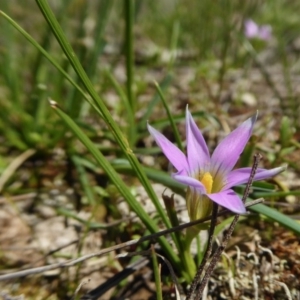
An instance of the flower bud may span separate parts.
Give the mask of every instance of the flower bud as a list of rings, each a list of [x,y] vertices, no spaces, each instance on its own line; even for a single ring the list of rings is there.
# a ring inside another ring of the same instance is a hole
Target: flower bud
[[[205,195],[200,194],[196,189],[192,187],[188,187],[186,196],[186,200],[188,212],[191,221],[193,221],[210,216],[212,212],[213,202]]]

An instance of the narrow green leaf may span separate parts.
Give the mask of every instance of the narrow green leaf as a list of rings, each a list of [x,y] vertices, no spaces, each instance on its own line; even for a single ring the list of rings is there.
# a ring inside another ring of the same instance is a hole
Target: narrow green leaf
[[[83,189],[84,193],[86,196],[90,205],[95,205],[96,203],[95,199],[94,194],[90,185],[88,177],[84,167],[81,163],[80,158],[74,155],[71,158],[71,159],[75,165],[78,173],[78,177]]]
[[[96,22],[94,41],[94,46],[90,51],[89,59],[89,64],[87,67],[87,74],[93,78],[95,77],[96,72],[97,68],[97,64],[99,57],[103,50],[106,43],[104,34],[105,30],[114,2],[113,0],[109,1],[99,1],[98,7],[97,24]],[[97,79],[98,81],[98,78],[94,78]]]
[[[160,94],[156,93],[151,100],[143,117],[140,121],[139,124],[139,129],[143,129],[146,128],[146,125],[149,118],[152,113],[155,106],[158,102],[160,99],[159,95]],[[172,74],[168,74],[162,81],[160,84],[161,90],[165,90],[170,84],[173,78],[171,75]]]
[[[77,213],[73,212],[61,207],[60,207],[56,209],[57,213],[59,214],[78,221],[86,226],[90,229],[106,229],[111,226],[108,224],[103,224],[96,222],[91,222],[86,220],[79,217]]]
[[[156,293],[156,299],[159,300],[163,300],[162,294],[161,281],[160,271],[161,269],[159,265],[158,264],[157,257],[154,246],[152,244],[151,246],[151,252],[153,264],[153,270],[155,279]]]
[[[252,211],[254,211],[263,215],[278,223],[287,228],[297,233],[298,234],[300,234],[300,223],[296,221],[276,210],[267,206],[262,204],[259,204],[248,208]]]
[[[126,72],[127,78],[126,82],[127,90],[127,96],[133,113],[133,115],[136,109],[136,105],[133,92],[134,74],[134,51],[133,47],[134,39],[133,35],[134,13],[134,0],[124,0],[125,22],[125,34],[124,38],[125,44],[126,68]]]
[[[300,192],[299,190],[297,191],[285,191],[263,192],[254,192],[255,197],[259,198],[276,197],[283,197],[291,195],[300,196]]]
[[[171,53],[171,57],[168,64],[168,71],[171,72],[171,70],[174,64],[176,57],[176,55],[177,51],[176,51],[179,39],[180,33],[180,25],[179,21],[174,21],[172,31],[171,42],[170,49]]]
[[[163,171],[158,170],[147,167],[143,167],[143,169],[148,177],[150,179],[156,182],[158,182],[168,187],[173,191],[184,196],[185,194],[185,186],[179,183],[173,179],[170,175]],[[116,159],[111,162],[113,167],[119,172],[123,173],[124,174],[128,174],[135,175],[133,170],[128,161],[124,159]]]
[[[168,116],[173,132],[176,142],[180,150],[183,151],[183,147],[181,141],[181,140],[177,127],[176,127],[174,119],[169,109],[168,105],[161,89],[158,83],[156,82],[155,81],[155,85],[158,92],[161,98],[163,104]]]
[[[111,82],[118,94],[124,105],[126,111],[127,121],[127,135],[130,142],[130,145],[134,145],[136,129],[134,112],[133,112],[129,101],[128,98],[120,85],[109,70],[108,71],[107,69],[106,74],[108,78]]]

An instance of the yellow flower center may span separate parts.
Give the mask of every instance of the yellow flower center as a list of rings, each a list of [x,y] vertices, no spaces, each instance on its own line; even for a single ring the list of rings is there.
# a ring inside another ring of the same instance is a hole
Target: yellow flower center
[[[207,194],[210,194],[212,190],[213,182],[213,178],[209,172],[205,172],[201,180],[201,183],[205,186]]]

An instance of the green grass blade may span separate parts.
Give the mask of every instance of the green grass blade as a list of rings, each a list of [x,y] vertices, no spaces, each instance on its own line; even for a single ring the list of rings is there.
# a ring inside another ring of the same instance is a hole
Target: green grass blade
[[[171,113],[169,109],[168,105],[161,89],[158,83],[156,82],[155,81],[155,85],[158,92],[161,98],[163,104],[166,111],[172,128],[176,142],[180,150],[183,151],[183,148],[178,130],[175,124],[175,122]]]
[[[176,181],[168,174],[163,171],[158,170],[147,167],[143,167],[144,170],[148,177],[149,178],[154,181],[162,184],[169,188],[173,191],[184,196],[185,194],[185,186],[181,184]],[[127,160],[123,159],[117,159],[113,161],[112,160],[112,165],[117,171],[122,173],[125,174],[129,174],[133,175],[135,174],[132,168]]]
[[[101,1],[98,5],[98,14],[97,23],[95,29],[95,33],[94,40],[95,44],[94,47],[90,51],[89,58],[88,56],[89,65],[87,69],[87,73],[90,77],[90,78],[94,79],[96,73],[97,67],[97,62],[99,58],[99,57],[103,50],[105,45],[104,32],[107,23],[113,6],[114,2],[113,0],[109,1]]]
[[[125,0],[124,2],[125,20],[125,45],[126,67],[126,72],[127,78],[126,82],[127,92],[127,96],[132,109],[133,114],[134,113],[136,109],[136,104],[134,98],[133,92],[134,74],[134,58],[133,39],[134,41],[133,35],[134,13],[134,0]]]
[[[134,145],[134,140],[136,129],[134,114],[131,108],[131,106],[128,100],[128,98],[120,85],[109,70],[108,71],[107,69],[106,74],[108,78],[117,92],[124,105],[126,111],[127,117],[127,135],[130,142],[129,143],[130,145]]]
[[[83,189],[84,193],[86,196],[90,205],[95,205],[96,203],[95,199],[94,194],[90,185],[88,177],[84,167],[81,163],[81,161],[79,157],[75,155],[74,154],[71,158],[76,168],[78,173],[78,177]]]
[[[270,192],[254,192],[255,197],[259,198],[276,197],[283,197],[291,195],[298,196],[300,196],[300,192],[299,190],[297,191],[282,191],[276,192],[278,191]]]
[[[151,253],[153,265],[153,270],[155,279],[156,293],[156,299],[159,300],[163,300],[162,293],[161,282],[161,278],[160,273],[161,267],[158,263],[157,257],[154,246],[152,244],[151,246]]]
[[[111,226],[108,224],[104,224],[96,222],[90,222],[86,220],[79,217],[78,214],[67,209],[62,207],[60,207],[56,209],[57,213],[64,216],[78,221],[88,227],[88,229],[96,229],[94,230],[101,229],[106,229]]]
[[[173,67],[176,57],[176,51],[179,39],[180,33],[180,25],[179,21],[175,21],[173,24],[172,34],[171,39],[170,52],[171,50],[171,58],[168,64],[168,72],[171,72],[171,70]]]
[[[147,122],[151,115],[155,106],[158,102],[160,99],[160,97],[158,93],[156,93],[149,104],[147,109],[142,119],[140,120],[139,125],[139,129],[143,129],[147,127],[146,126]],[[173,78],[171,74],[170,73],[166,75],[166,76],[162,81],[160,84],[161,89],[162,91],[166,89],[170,85]]]
[[[298,234],[300,234],[300,223],[296,221],[276,210],[267,206],[262,204],[259,204],[248,208],[252,211],[254,211],[263,215],[274,221],[279,223],[283,226],[297,233]]]

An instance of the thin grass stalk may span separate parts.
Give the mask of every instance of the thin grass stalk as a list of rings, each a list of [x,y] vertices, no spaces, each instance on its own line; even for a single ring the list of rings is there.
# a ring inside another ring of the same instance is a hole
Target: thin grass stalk
[[[71,6],[74,10],[73,14],[74,13],[77,19],[77,25],[73,31],[73,35],[77,41],[83,41],[75,43],[74,47],[79,60],[81,61],[85,70],[87,70],[89,64],[86,57],[87,56],[88,48],[84,42],[85,35],[85,31],[84,25],[86,20],[88,16],[88,4],[84,1],[79,2],[74,1]],[[85,104],[81,100],[81,95],[79,91],[73,88],[68,94],[68,96],[65,101],[67,110],[71,117],[76,118],[79,116],[83,116],[86,109]],[[64,59],[63,64],[65,64],[67,69],[71,69],[71,65],[70,65],[69,61]],[[76,77],[76,83],[81,87],[81,82],[80,78]],[[62,97],[59,94],[58,99]],[[59,81],[63,84],[63,80]]]
[[[133,93],[134,75],[134,39],[133,35],[134,15],[134,0],[124,0],[125,22],[125,46],[126,68],[126,72],[127,78],[126,83],[128,100],[130,104],[133,113],[133,115],[136,109],[136,105]]]
[[[85,194],[90,205],[95,206],[96,202],[95,199],[94,194],[90,185],[88,177],[84,167],[81,163],[80,159],[75,155],[74,154],[71,158],[76,168],[78,173],[78,177],[83,189],[84,193],[84,196]]]
[[[100,55],[103,51],[105,45],[105,41],[103,35],[104,35],[104,31],[107,24],[114,1],[110,0],[111,1],[101,1],[98,6],[98,14],[97,21],[95,29],[94,43],[95,43],[92,49],[91,49],[88,57],[89,65],[87,69],[87,73],[89,77],[93,80],[95,80],[95,77],[97,69],[97,63]]]
[[[77,213],[78,212],[73,212],[67,209],[61,207],[57,207],[56,211],[58,215],[61,215],[67,218],[70,218],[76,220],[85,226],[86,229],[87,227],[87,230],[92,230],[107,229],[113,226],[115,226],[122,222],[122,220],[117,221],[110,224],[94,222],[95,221],[91,221],[91,219],[87,220],[79,217]]]
[[[32,86],[35,87],[37,83],[38,79],[38,75],[41,67],[43,64],[42,65],[44,54],[40,51],[38,51],[37,55],[34,60],[32,68],[33,79],[32,80]],[[41,42],[40,44],[42,48],[46,50],[50,47],[51,35],[51,30],[47,25],[46,28],[43,28],[44,31],[42,35]],[[73,0],[64,0],[66,1],[62,1],[57,17],[58,21],[61,22],[66,14],[67,10],[69,6],[70,2],[75,1]]]
[[[1,56],[0,65],[2,74],[5,81],[5,85],[9,88],[11,97],[13,101],[15,109],[21,109],[20,90],[20,85],[19,81],[20,75],[19,68],[16,67],[16,60],[20,58],[15,56],[16,51],[11,51],[13,43],[14,36],[11,31],[10,27],[6,26],[6,24],[0,26],[5,26],[5,30],[1,30],[6,34],[2,37],[5,42],[6,51],[1,52]]]
[[[37,101],[35,102],[35,106],[33,109],[32,115],[33,113],[34,115],[34,131],[38,132],[42,134],[43,126],[44,123],[47,118],[47,114],[48,104],[46,98],[46,92],[45,88],[38,88],[36,92],[37,96],[36,94]]]
[[[173,117],[171,113],[168,105],[161,89],[158,83],[157,82],[153,83],[155,84],[156,89],[159,94],[166,112],[171,125],[175,140],[178,146],[181,151],[184,151],[183,146],[181,142],[180,136],[176,125]]]
[[[159,300],[163,300],[162,294],[161,279],[160,273],[161,269],[161,265],[160,264],[158,265],[157,255],[156,254],[155,249],[153,244],[151,244],[151,253],[153,265],[153,269],[155,281],[156,291],[156,299]]]
[[[126,95],[119,83],[117,82],[115,78],[109,70],[108,71],[107,69],[106,74],[108,78],[111,82],[113,86],[117,92],[120,98],[124,105],[126,111],[127,121],[127,136],[132,138],[135,136],[136,128],[135,123],[134,114],[131,108],[130,104]],[[132,146],[134,143],[134,141],[132,141]]]
[[[152,181],[158,182],[171,189],[171,190],[184,197],[185,195],[185,186],[181,184],[176,181],[170,176],[166,172],[154,169],[147,167],[143,167],[143,169],[149,179],[154,180]],[[135,173],[130,165],[127,160],[115,160],[113,161],[112,162],[112,166],[120,173],[130,175],[134,175]]]
[[[144,128],[153,111],[154,108],[159,101],[160,99],[158,92],[153,96],[153,97],[150,102],[146,111],[142,119],[140,120],[139,125],[139,130],[142,126]],[[169,72],[164,78],[161,83],[159,83],[161,90],[164,91],[170,84],[173,78],[171,74]]]
[[[262,197],[266,198],[273,197],[284,197],[293,195],[296,196],[300,196],[300,191],[298,190],[294,191],[289,191],[271,192],[254,192],[255,196],[258,197]],[[286,204],[289,205],[291,204]]]
[[[171,72],[173,66],[176,59],[177,51],[176,51],[178,43],[180,32],[180,25],[179,21],[175,21],[173,25],[172,32],[170,50],[171,48],[171,56],[170,60],[168,64],[168,72]]]

